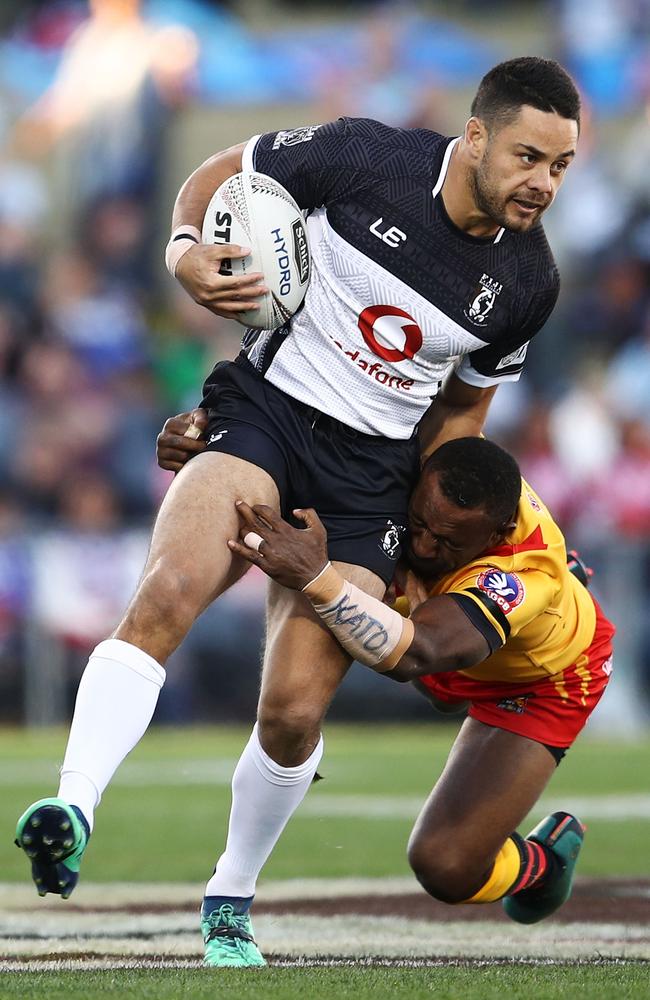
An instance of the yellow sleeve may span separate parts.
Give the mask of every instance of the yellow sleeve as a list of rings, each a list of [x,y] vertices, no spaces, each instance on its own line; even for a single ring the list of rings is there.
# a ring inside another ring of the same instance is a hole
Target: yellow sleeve
[[[453,580],[446,591],[459,605],[475,626],[481,631],[493,652],[505,643],[510,636],[515,636],[521,629],[545,610],[553,600],[558,584],[546,574],[537,570],[529,570],[517,573],[503,570],[493,566],[476,566]]]
[[[397,597],[392,605],[393,610],[397,611],[402,617],[407,618],[410,616],[410,607],[408,598],[404,595]]]

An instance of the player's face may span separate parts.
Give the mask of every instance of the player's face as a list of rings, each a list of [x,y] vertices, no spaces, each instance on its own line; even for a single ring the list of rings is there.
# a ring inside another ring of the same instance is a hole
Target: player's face
[[[409,509],[409,533],[406,555],[409,565],[419,576],[430,581],[436,580],[465,565],[502,540],[503,533],[495,532],[494,523],[481,508],[471,510],[457,506],[444,496],[440,488],[438,472],[432,472],[422,476],[411,498]]]
[[[533,226],[552,202],[564,178],[566,170],[575,154],[578,137],[578,127],[575,121],[528,106],[523,106],[515,120],[486,135],[479,164],[469,172],[472,191],[477,208],[501,226],[514,231],[525,231]]]

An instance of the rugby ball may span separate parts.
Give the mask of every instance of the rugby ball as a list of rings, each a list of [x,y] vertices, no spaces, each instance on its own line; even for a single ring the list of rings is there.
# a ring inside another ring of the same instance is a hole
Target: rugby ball
[[[306,226],[300,209],[290,194],[274,178],[258,172],[242,172],[227,179],[213,195],[205,214],[202,231],[202,242],[208,244],[232,243],[251,248],[251,254],[245,258],[222,261],[221,274],[245,275],[261,271],[269,292],[258,300],[261,308],[238,314],[237,319],[246,326],[268,330],[278,328],[288,321],[303,301],[308,285],[311,264]]]

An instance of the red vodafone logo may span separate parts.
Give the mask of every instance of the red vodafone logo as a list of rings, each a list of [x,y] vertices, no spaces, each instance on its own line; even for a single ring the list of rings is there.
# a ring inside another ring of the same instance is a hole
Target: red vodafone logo
[[[413,317],[403,310],[390,305],[378,305],[365,308],[358,318],[358,324],[365,342],[372,351],[384,360],[390,362],[398,362],[413,358],[422,345],[423,334]],[[393,346],[401,343],[401,347]]]

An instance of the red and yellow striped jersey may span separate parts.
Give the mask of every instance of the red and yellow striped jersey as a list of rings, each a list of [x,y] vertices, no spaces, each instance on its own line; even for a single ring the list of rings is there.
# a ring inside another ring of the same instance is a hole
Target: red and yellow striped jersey
[[[472,622],[485,636],[493,652],[477,666],[461,672],[477,680],[527,682],[556,674],[575,662],[592,641],[596,622],[595,606],[587,590],[568,569],[564,537],[552,517],[532,488],[522,479],[522,491],[517,513],[516,526],[499,547],[485,552],[475,560],[440,580],[430,591],[430,596],[452,594]]]

